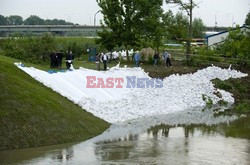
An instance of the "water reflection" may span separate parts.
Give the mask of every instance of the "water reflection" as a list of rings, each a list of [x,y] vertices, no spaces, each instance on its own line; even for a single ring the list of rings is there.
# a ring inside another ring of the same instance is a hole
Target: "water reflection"
[[[149,118],[144,118],[133,121],[129,121],[124,123],[118,123],[101,135],[82,143],[74,145],[68,145],[60,147],[38,148],[10,151],[0,151],[0,164],[54,164],[143,164],[244,164],[250,164],[250,130],[250,116],[244,117],[237,120],[237,116],[215,116],[209,111],[204,112],[198,111],[192,111],[192,113],[185,113],[156,116]]]
[[[135,141],[136,143],[138,135],[133,135],[129,134],[131,135],[125,136],[125,137],[110,141],[109,142],[107,141],[96,143],[95,151],[95,155],[98,155],[99,160],[107,161],[108,160],[125,160],[129,158],[130,154],[129,154],[131,150],[133,150],[136,146]],[[116,148],[115,150],[113,149]]]
[[[197,126],[193,125],[187,126],[174,127],[166,125],[160,125],[148,129],[147,132],[139,135],[136,140],[128,140],[124,137],[122,141],[115,140],[96,144],[95,153],[99,157],[101,154],[100,162],[117,162],[121,163],[156,164],[176,164],[249,164],[250,151],[249,150],[250,144],[249,140],[230,138],[225,138],[217,131],[222,129],[201,129],[203,125]]]
[[[71,160],[71,159],[74,155],[73,156],[74,152],[72,148],[67,148],[60,151],[56,152],[55,152],[51,155],[53,155],[52,158],[53,159],[56,161],[60,162],[64,162],[64,163],[70,160]]]

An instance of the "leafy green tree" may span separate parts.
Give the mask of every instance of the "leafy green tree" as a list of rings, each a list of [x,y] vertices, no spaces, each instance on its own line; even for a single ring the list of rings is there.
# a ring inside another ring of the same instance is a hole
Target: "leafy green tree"
[[[2,15],[0,15],[0,25],[7,25],[8,23],[8,22],[7,18]]]
[[[237,29],[231,29],[229,30],[229,34],[225,41],[218,49],[219,53],[221,53],[227,56],[228,57],[239,59],[239,62],[243,69],[245,66],[250,64],[250,46],[249,48],[250,42],[250,33],[247,31],[242,30],[238,25],[236,28]]]
[[[205,36],[205,31],[206,29],[204,24],[202,20],[202,19],[199,18],[195,18],[193,21],[193,37],[196,38],[204,38]]]
[[[16,15],[12,15],[7,18],[9,26],[10,25],[22,25],[23,23],[23,18],[20,16]]]
[[[24,22],[25,25],[45,25],[45,21],[41,18],[37,16],[33,15],[31,15],[31,16],[27,18]]]
[[[112,39],[118,47],[123,45],[127,51],[127,58],[129,61],[128,54],[128,49],[131,47],[139,47],[142,40],[148,40],[147,37],[151,36],[150,40],[155,42],[156,47],[159,47],[163,30],[161,28],[161,22],[160,22],[163,10],[161,8],[162,4],[162,0],[103,0],[99,0],[97,4],[101,7],[101,11],[104,16],[104,21],[102,24],[103,28],[107,26],[110,30],[109,32],[105,31],[102,37],[105,37],[105,34],[108,35],[112,34]]]
[[[119,46],[124,45],[126,50],[127,50],[127,59],[129,60],[128,54],[128,50],[129,46],[133,46],[136,45],[136,37],[135,27],[133,23],[136,17],[133,15],[135,11],[135,5],[131,0],[127,1],[113,0],[112,1],[108,0],[100,0],[98,5],[102,8],[102,12],[104,16],[104,24],[111,29],[111,32],[116,44]]]
[[[170,27],[170,25],[172,25],[174,21],[174,15],[172,11],[170,10],[166,11],[168,12],[163,13],[162,19],[163,23],[166,28]],[[168,33],[167,31],[166,33]]]
[[[171,40],[176,40],[181,38],[183,39],[187,38],[188,34],[188,20],[187,16],[183,15],[183,13],[179,12],[174,16],[174,17],[172,21],[172,24],[170,24],[168,29],[170,34],[169,35]]]
[[[101,32],[98,32],[98,34],[100,38],[98,38],[96,39],[96,43],[101,45],[107,50],[111,52],[112,52],[112,51],[115,47],[116,46],[116,42],[112,34],[112,32],[105,30]]]
[[[250,26],[250,12],[249,12],[246,17],[245,22],[245,24]]]
[[[142,0],[137,2],[138,4],[138,8],[139,18],[137,19],[136,28],[140,35],[141,41],[148,43],[147,47],[148,46],[154,47],[159,52],[159,48],[162,44],[162,39],[164,35],[166,29],[164,25],[163,16],[164,16],[162,7],[163,1],[161,0]]]
[[[171,40],[176,40],[176,39],[173,34],[173,33],[174,28],[171,27],[173,27],[175,18],[174,17],[176,16],[174,16],[172,11],[170,10],[166,12],[165,12],[162,17],[163,25],[165,30],[164,33],[164,39],[168,41]]]
[[[250,66],[250,45],[249,47],[250,43],[250,32],[247,32],[247,33],[240,43],[240,51],[238,56],[240,60],[240,63],[243,70],[246,66]]]
[[[198,6],[196,5],[198,4],[194,3],[194,0],[188,0],[188,2],[184,2],[183,0],[165,0],[167,4],[176,4],[181,7],[180,8],[180,9],[186,11],[186,12],[189,17],[188,35],[187,46],[187,50],[186,54],[187,60],[187,65],[189,62],[189,56],[191,53],[191,47],[192,31],[192,27],[193,13],[193,9]]]
[[[236,28],[237,29],[229,29],[229,34],[224,43],[222,47],[224,48],[222,49],[224,54],[229,57],[233,57],[237,58],[238,54],[239,54],[240,48],[241,43],[240,43],[243,39],[245,37],[243,32],[239,27],[238,25]]]

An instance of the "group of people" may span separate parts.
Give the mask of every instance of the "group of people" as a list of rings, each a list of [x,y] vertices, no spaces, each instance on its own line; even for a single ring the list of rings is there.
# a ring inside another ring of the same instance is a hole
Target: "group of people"
[[[100,70],[100,62],[103,62],[105,72],[107,69],[107,65],[109,58],[107,54],[105,53],[99,53],[97,54],[96,55],[96,60],[95,61],[97,70]]]
[[[50,55],[50,67],[52,68],[56,68],[61,69],[62,67],[62,61],[64,54],[61,52],[63,51],[53,51]],[[104,70],[107,70],[107,66],[109,58],[107,54],[105,53],[100,53],[96,54],[96,60],[95,58],[96,68],[98,70],[100,70],[100,64],[102,61],[104,68],[103,66]],[[69,69],[72,67],[73,67],[74,55],[72,52],[73,51],[69,51],[67,52],[66,53],[66,68]],[[172,67],[171,60],[170,62],[171,56],[171,54],[164,50],[162,55],[165,63],[165,67],[169,67],[168,66]],[[139,51],[138,50],[135,54],[133,59],[135,62],[136,67],[139,67],[141,58]],[[155,52],[154,57],[153,55],[154,62],[154,66],[157,66],[159,59],[160,61],[160,56],[158,52]]]
[[[164,64],[165,62],[165,67],[169,67],[168,66],[172,67],[171,60],[170,61],[171,57],[171,54],[169,53],[165,50],[164,49],[162,56],[163,56]],[[136,67],[139,67],[139,63],[141,58],[139,52],[140,51],[137,51],[133,59],[135,62]],[[159,59],[160,61],[160,56],[158,52],[155,52],[154,57],[153,55],[154,62],[154,66],[157,66]]]
[[[50,55],[50,67],[52,68],[56,68],[61,69],[62,67],[62,61],[64,54],[63,55],[62,51],[53,51]],[[72,68],[74,57],[74,56],[72,52],[73,51],[68,51],[70,52],[66,52],[66,68],[69,69],[70,69],[71,66]]]

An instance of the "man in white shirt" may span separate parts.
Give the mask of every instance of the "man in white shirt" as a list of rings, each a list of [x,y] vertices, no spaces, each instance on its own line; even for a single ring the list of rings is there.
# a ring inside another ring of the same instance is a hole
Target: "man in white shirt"
[[[106,72],[107,66],[108,57],[106,53],[104,53],[102,57],[102,60],[104,65],[104,69]]]

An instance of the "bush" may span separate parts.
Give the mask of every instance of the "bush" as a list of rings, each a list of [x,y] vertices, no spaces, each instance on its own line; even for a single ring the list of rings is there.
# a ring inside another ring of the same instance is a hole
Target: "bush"
[[[154,64],[154,60],[152,56],[148,56],[147,63],[151,65]]]
[[[246,101],[242,101],[244,102],[238,104],[235,108],[236,112],[247,113],[249,113],[250,111],[250,103]]]
[[[48,60],[49,58],[49,54],[54,50],[56,45],[53,37],[49,35],[45,35],[41,37],[34,37],[14,38],[4,39],[0,44],[1,50],[1,54],[18,59],[35,63],[41,63]]]
[[[153,56],[155,52],[152,48],[148,47],[150,48],[143,48],[140,52],[141,57],[141,61],[144,62],[145,62],[147,59],[150,64],[149,59],[150,61]]]
[[[66,52],[70,50],[72,51],[76,58],[80,58],[83,54],[88,54],[87,49],[92,48],[97,48],[97,50],[100,50],[100,47],[95,45],[94,40],[95,39],[91,39],[79,37],[72,37],[66,38],[68,37],[65,37],[61,38],[56,38],[57,49],[62,50],[64,52]]]
[[[87,49],[91,48],[95,48],[99,49],[99,47],[96,47],[95,42],[94,44],[94,39],[90,39],[79,37],[61,37],[56,38],[51,35],[47,34],[44,35],[40,37],[27,37],[12,38],[4,39],[0,40],[0,53],[3,55],[30,62],[35,63],[39,63],[48,62],[50,53],[54,50],[61,50],[65,53],[67,51],[71,50],[75,56],[75,58],[81,58],[83,54],[88,54]]]
[[[221,62],[222,60],[219,56],[215,50],[209,49],[207,48],[209,47],[200,47],[202,48],[198,48],[197,51],[198,55],[197,59],[208,61]]]

